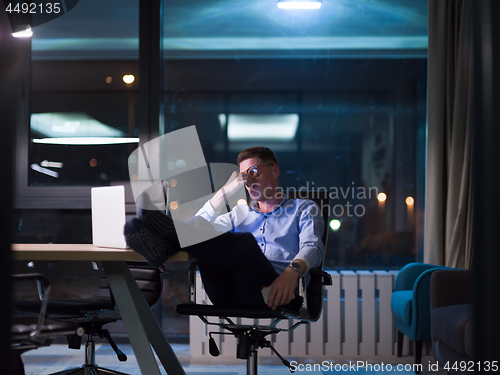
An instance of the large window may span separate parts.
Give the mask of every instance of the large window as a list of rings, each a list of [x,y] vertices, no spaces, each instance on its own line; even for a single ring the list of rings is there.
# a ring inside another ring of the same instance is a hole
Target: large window
[[[320,10],[279,10],[275,0],[237,1],[163,0],[163,28],[154,29],[139,11],[141,5],[154,3],[147,0],[81,0],[68,14],[34,29],[31,54],[31,78],[25,86],[32,88],[25,107],[30,109],[17,130],[15,221],[13,225],[15,242],[91,243],[90,188],[128,179],[127,157],[139,142],[195,124],[207,163],[234,163],[240,150],[253,145],[269,146],[276,152],[281,168],[280,182],[283,189],[326,190],[331,193],[331,219],[326,267],[334,268],[397,268],[422,256],[424,191],[427,25],[427,0],[322,1]],[[173,313],[173,307],[188,296],[185,281],[186,264],[173,264],[167,277],[161,315],[167,335],[188,334],[188,321]],[[151,45],[152,30],[162,35],[162,69],[143,69],[154,65],[154,52],[139,49]],[[154,118],[156,105],[161,120],[153,122],[143,112],[145,97]],[[159,93],[140,90],[154,82],[163,83]],[[125,75],[136,77],[132,83],[124,82]]]
[[[417,236],[423,200],[423,158],[425,146],[425,115],[427,2],[323,2],[319,10],[280,10],[274,2],[232,2],[228,4],[191,1],[181,2],[166,0],[164,4],[163,54],[165,79],[164,106],[164,133],[195,124],[207,161],[234,163],[238,152],[249,146],[262,145],[272,148],[277,154],[281,169],[280,183],[283,189],[328,190],[331,194],[331,223],[326,267],[396,268],[417,259],[421,238]]]
[[[34,28],[31,44],[31,63],[25,87],[30,87],[31,93],[26,99],[29,113],[21,119],[18,125],[18,141],[15,206],[22,208],[55,208],[68,209],[89,208],[89,194],[91,186],[109,185],[114,182],[128,180],[127,157],[138,144],[139,138],[137,115],[139,36],[139,0],[113,0],[107,1],[85,0],[80,2],[66,14]]]
[[[35,28],[32,44],[33,67],[32,71],[33,93],[31,100],[29,165],[30,169],[28,183],[32,186],[108,185],[112,180],[125,180],[128,176],[126,161],[128,155],[138,143],[138,131],[135,121],[135,105],[138,85],[135,81],[138,68],[139,0],[119,1],[99,1],[87,0],[81,2],[66,15]]]

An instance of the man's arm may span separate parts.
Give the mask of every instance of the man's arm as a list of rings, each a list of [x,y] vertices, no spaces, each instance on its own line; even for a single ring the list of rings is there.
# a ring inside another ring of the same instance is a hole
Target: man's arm
[[[318,267],[322,262],[325,249],[322,239],[325,225],[320,208],[314,201],[308,201],[303,210],[301,210],[299,225],[299,253],[295,256],[294,261],[301,260],[307,265],[305,272],[312,268]]]
[[[268,306],[274,310],[279,306],[289,304],[294,296],[294,292],[297,286],[298,281],[303,274],[289,266],[285,270],[274,282],[270,285],[271,289],[268,299]],[[306,264],[301,260],[294,260],[293,263],[297,263],[301,265],[302,269],[306,269]]]
[[[230,213],[220,215],[221,210],[224,206],[226,204],[227,198],[233,195],[241,188],[244,183],[240,173],[235,171],[232,174],[224,186],[216,192],[214,196],[208,201],[205,204],[195,215],[203,217],[206,220],[214,224],[221,226],[223,230],[228,229],[228,230],[232,229],[233,225]]]
[[[244,182],[243,177],[241,173],[234,171],[224,186],[216,192],[216,193],[210,200],[210,202],[215,211],[220,211],[226,203],[227,199],[233,195],[243,186]]]
[[[271,285],[272,288],[268,300],[268,306],[274,310],[279,306],[289,303],[293,297],[295,289],[299,278],[305,275],[309,269],[319,266],[322,262],[324,250],[324,246],[322,239],[324,228],[324,221],[319,207],[314,201],[308,201],[300,212],[299,221],[299,252],[291,263],[298,263],[301,267],[302,271],[300,272],[288,267],[284,271]]]

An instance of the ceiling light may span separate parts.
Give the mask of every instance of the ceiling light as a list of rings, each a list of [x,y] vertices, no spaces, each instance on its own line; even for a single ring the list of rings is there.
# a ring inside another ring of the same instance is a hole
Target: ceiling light
[[[51,137],[55,138],[72,137],[125,137],[128,135],[119,129],[114,128],[101,122],[84,112],[51,112],[47,113],[35,113],[31,115],[31,129],[35,137]]]
[[[269,114],[265,115],[233,114],[227,115],[227,129],[228,139],[231,141],[264,140],[275,141],[288,141],[293,140],[296,134],[298,126],[299,118],[299,114]],[[225,119],[219,116],[219,120]],[[221,127],[223,125],[221,120]]]
[[[277,6],[281,9],[320,9],[321,7],[321,2],[317,1],[278,1]]]
[[[99,145],[118,144],[139,143],[139,138],[110,137],[76,137],[72,138],[66,137],[64,138],[49,138],[33,139],[33,143],[42,144],[74,145]]]
[[[33,34],[32,28],[29,24],[26,28],[26,30],[21,31],[11,34],[15,37],[20,38],[27,38],[32,36]]]

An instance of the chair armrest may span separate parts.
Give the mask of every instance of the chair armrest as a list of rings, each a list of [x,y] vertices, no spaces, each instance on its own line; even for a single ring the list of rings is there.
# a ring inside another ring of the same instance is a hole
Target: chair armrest
[[[332,279],[331,275],[327,272],[323,271],[324,270],[317,268],[313,268],[315,269],[311,269],[310,272],[311,277],[321,277],[322,279],[321,284],[324,285],[332,285]]]
[[[40,332],[43,327],[44,322],[49,299],[50,293],[50,282],[48,278],[40,274],[15,274],[11,276],[17,280],[36,280],[38,287],[42,286],[42,300],[39,315],[38,322],[36,328],[30,333],[30,337],[35,338],[39,335]]]
[[[409,263],[402,268],[399,272],[396,278],[394,291],[407,290],[413,290],[415,283],[422,273],[430,269],[437,268],[445,268],[447,267],[428,264],[420,263]]]
[[[192,262],[188,270],[188,299],[189,303],[195,304],[196,302],[196,271],[198,266],[198,262]]]
[[[308,271],[310,274],[310,284],[306,288],[305,277],[302,277],[299,281],[299,294],[303,299],[303,304],[299,312],[299,318],[310,321],[315,321],[319,317],[321,306],[322,305],[315,302],[322,285],[332,285],[332,278],[330,274],[319,268],[314,268]],[[308,298],[312,298],[313,303],[311,307]],[[309,290],[309,286],[314,289]]]
[[[418,277],[416,281],[413,289],[412,306],[412,313],[415,318],[420,319],[424,314],[426,318],[430,316],[430,281],[432,275],[437,269],[433,268],[425,271]],[[414,320],[413,316],[411,320]]]
[[[308,310],[307,307],[308,306],[307,301],[307,294],[306,281],[304,276],[299,279],[299,283],[298,287],[299,291],[299,295],[303,300],[302,305],[299,311],[299,317],[302,319],[310,319],[310,315]]]

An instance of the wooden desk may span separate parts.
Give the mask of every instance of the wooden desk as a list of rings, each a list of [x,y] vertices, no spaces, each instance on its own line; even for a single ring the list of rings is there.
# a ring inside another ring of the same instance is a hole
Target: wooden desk
[[[12,244],[11,248],[13,252],[13,259],[29,261],[38,260],[55,261],[59,260],[70,261],[130,261],[145,262],[141,256],[130,249],[96,247],[90,244]],[[186,252],[178,252],[167,261],[187,261],[188,257]]]
[[[135,354],[142,374],[161,375],[151,348],[152,346],[168,375],[186,375],[179,361],[158,324],[126,264],[127,261],[144,261],[143,257],[128,249],[101,248],[86,244],[12,244],[13,260],[28,261],[36,260],[55,261],[102,261],[103,267],[133,349]],[[168,260],[183,260],[187,256],[180,252],[176,257]]]

